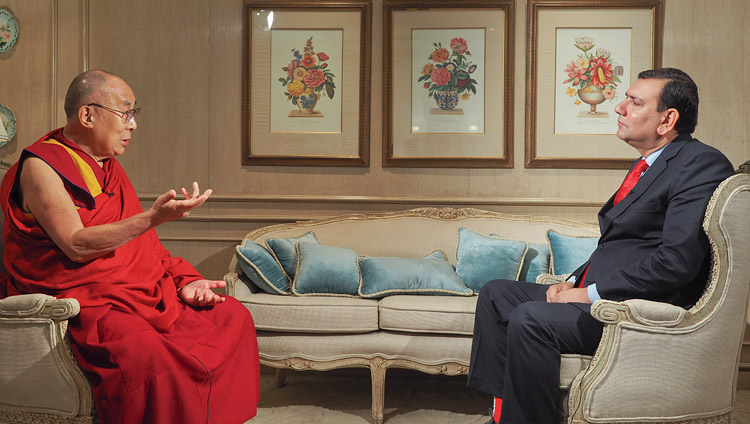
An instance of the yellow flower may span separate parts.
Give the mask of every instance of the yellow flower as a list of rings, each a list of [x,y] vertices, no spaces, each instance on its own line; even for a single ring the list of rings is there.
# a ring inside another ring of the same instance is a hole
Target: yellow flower
[[[290,95],[294,97],[298,97],[305,91],[305,87],[303,83],[299,81],[295,80],[294,80],[287,85],[287,90]]]
[[[421,73],[426,76],[426,75],[430,75],[432,71],[435,67],[433,63],[428,63],[423,66]]]
[[[591,88],[587,85],[584,89],[585,94],[586,93],[590,93],[591,92]]]
[[[307,73],[306,69],[302,68],[303,67],[299,67],[294,70],[294,79],[298,81],[302,81]]]
[[[465,92],[460,97],[460,99],[464,101],[468,100],[471,96],[470,94]]]
[[[575,96],[576,92],[576,90],[571,87],[568,87],[566,91],[566,94],[572,97]]]
[[[581,101],[580,100],[576,100],[574,103],[574,105],[580,105],[581,103]]]

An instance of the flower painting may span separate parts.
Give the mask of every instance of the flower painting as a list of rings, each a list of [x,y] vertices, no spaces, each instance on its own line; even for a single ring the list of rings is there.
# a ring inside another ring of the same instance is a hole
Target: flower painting
[[[471,55],[466,40],[460,37],[456,37],[450,40],[450,51],[439,42],[433,42],[434,49],[427,58],[428,62],[422,67],[421,75],[418,79],[427,91],[427,96],[435,99],[437,105],[441,110],[450,111],[455,109],[460,100],[467,101],[471,98],[471,94],[476,94],[477,81],[471,77],[478,67],[470,61]]]
[[[555,132],[559,134],[614,134],[617,130],[615,107],[618,102],[622,100],[630,82],[630,66],[629,62],[631,55],[630,41],[632,34],[630,28],[595,29],[588,28],[557,28],[557,52],[555,114]]]
[[[274,29],[271,34],[271,64],[272,79],[270,89],[271,117],[271,132],[309,132],[336,133],[341,131],[342,97],[341,77],[342,73],[342,30]]]
[[[327,62],[330,58],[327,53],[320,51],[316,53],[313,44],[313,36],[307,39],[302,53],[297,49],[291,48],[292,58],[288,65],[281,68],[286,74],[284,78],[279,78],[279,82],[286,88],[285,94],[290,102],[297,106],[299,110],[293,110],[289,116],[314,117],[323,117],[322,113],[314,109],[318,101],[323,97],[334,98],[336,86],[334,81],[335,75],[328,67]]]
[[[445,133],[471,133],[484,131],[484,29],[413,29],[412,34],[413,103],[412,118],[412,132]]]

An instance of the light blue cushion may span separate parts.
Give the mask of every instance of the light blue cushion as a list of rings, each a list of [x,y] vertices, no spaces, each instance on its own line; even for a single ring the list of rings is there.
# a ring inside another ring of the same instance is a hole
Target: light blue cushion
[[[456,272],[466,285],[477,293],[485,283],[491,280],[497,279],[518,280],[523,262],[528,246],[526,242],[506,239],[479,234],[466,227],[460,227],[459,232],[459,239],[457,251],[457,263]]]
[[[356,296],[359,283],[359,271],[357,265],[358,254],[353,250],[340,247],[324,245],[303,241],[297,245],[299,260],[296,276],[293,282],[292,289],[293,293],[299,295],[347,295]]]
[[[598,237],[563,235],[552,230],[548,230],[547,235],[551,250],[551,264],[552,273],[556,275],[568,274],[574,271],[588,260],[593,252],[598,246]]]
[[[236,254],[240,267],[246,276],[258,287],[267,293],[276,294],[290,294],[290,286],[287,278],[279,264],[266,248],[251,240],[246,240],[240,245],[236,246]]]
[[[266,242],[272,252],[283,269],[288,278],[289,283],[294,280],[298,260],[296,247],[298,243],[303,241],[315,243],[319,243],[318,242],[313,232],[308,232],[302,236],[295,238],[288,238],[284,239],[276,238],[269,238]]]
[[[536,277],[541,274],[546,274],[550,272],[550,247],[545,243],[528,243],[529,248],[525,256],[519,279],[519,281],[532,282],[536,282]]]
[[[361,273],[361,279],[358,292],[360,296],[368,298],[378,298],[390,295],[401,294],[463,295],[468,297],[474,293],[467,287],[455,272],[453,265],[447,261],[444,252],[437,250],[421,258],[373,257],[359,257],[358,262]]]

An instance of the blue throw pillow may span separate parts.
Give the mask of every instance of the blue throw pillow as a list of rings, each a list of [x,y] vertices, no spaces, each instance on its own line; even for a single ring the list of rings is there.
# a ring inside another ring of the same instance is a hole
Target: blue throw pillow
[[[290,282],[294,280],[298,260],[296,247],[298,243],[303,241],[315,243],[319,243],[318,242],[313,232],[308,232],[302,236],[295,238],[288,238],[284,239],[276,238],[270,238],[265,241],[283,269]]]
[[[361,257],[357,259],[361,274],[358,292],[360,296],[367,298],[378,298],[390,295],[399,294],[463,295],[468,296],[474,294],[457,275],[452,264],[447,261],[444,252],[437,250],[421,258],[373,257]]]
[[[546,274],[550,272],[550,247],[545,243],[528,243],[529,248],[525,256],[519,279],[519,281],[532,282],[536,282],[537,275]]]
[[[358,254],[353,250],[340,247],[322,245],[304,241],[297,245],[299,260],[296,276],[293,281],[292,288],[293,293],[299,295],[345,295],[356,296],[359,283],[359,271],[357,265]]]
[[[264,247],[253,241],[248,239],[243,241],[241,245],[236,246],[236,254],[240,267],[246,276],[258,287],[267,293],[276,294],[290,294],[290,286],[286,276],[280,266],[268,250]]]
[[[482,235],[462,226],[459,230],[459,239],[457,251],[457,263],[456,272],[466,285],[477,293],[485,283],[491,280],[497,279],[518,280],[523,262],[528,246],[526,242]]]
[[[551,250],[551,265],[552,273],[556,275],[561,275],[570,273],[574,271],[588,260],[593,252],[598,246],[599,237],[583,236],[573,236],[561,234],[549,229],[547,235]]]

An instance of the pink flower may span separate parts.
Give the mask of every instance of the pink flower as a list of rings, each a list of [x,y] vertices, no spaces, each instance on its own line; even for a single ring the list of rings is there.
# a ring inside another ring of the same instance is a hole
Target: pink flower
[[[329,59],[329,56],[323,52],[321,52],[317,54],[317,55],[320,60],[325,61]]]
[[[289,76],[289,78],[294,78],[294,70],[299,66],[297,62],[295,61],[293,61],[289,63],[290,64],[286,67],[285,71],[286,70]]]
[[[451,41],[450,46],[452,50],[458,52],[459,54],[463,54],[468,48],[467,43],[463,38],[457,37],[458,38],[453,38]]]
[[[304,78],[304,82],[307,87],[315,88],[321,85],[325,81],[325,77],[323,72],[319,69],[309,69],[307,73]]]
[[[607,87],[602,90],[602,93],[605,99],[610,100],[614,98],[616,94],[616,92],[614,88],[610,87]]]
[[[566,84],[572,81],[574,85],[578,85],[581,80],[586,81],[588,80],[588,76],[584,75],[584,74],[574,61],[570,61],[572,62],[566,66],[565,71],[568,75],[569,79],[568,79],[562,83]]]
[[[439,86],[445,85],[449,83],[451,79],[450,71],[443,67],[441,68],[435,68],[432,73],[431,78],[432,82]]]

